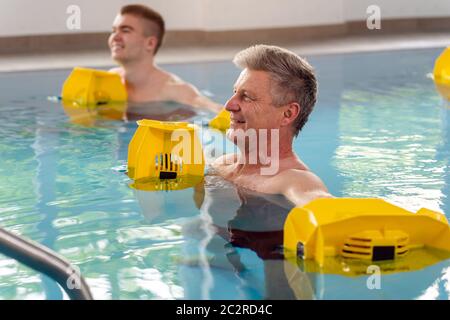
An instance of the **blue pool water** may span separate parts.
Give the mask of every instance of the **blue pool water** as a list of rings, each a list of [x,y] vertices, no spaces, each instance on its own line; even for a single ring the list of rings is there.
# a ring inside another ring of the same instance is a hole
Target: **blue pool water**
[[[100,117],[75,117],[58,102],[49,101],[46,97],[57,95],[69,70],[0,74],[0,226],[50,247],[80,268],[96,299],[265,299],[269,298],[364,299],[448,299],[450,295],[450,260],[445,260],[420,270],[383,275],[380,289],[370,290],[367,285],[368,275],[357,277],[314,273],[294,267],[281,259],[278,246],[282,238],[282,224],[291,206],[279,196],[266,197],[237,189],[209,174],[204,187],[170,192],[145,192],[129,188],[130,181],[122,171],[127,159],[127,146],[136,128],[134,120],[127,122]],[[295,150],[311,169],[319,175],[336,197],[379,197],[413,211],[425,207],[450,214],[450,109],[439,96],[428,76],[441,49],[422,50],[382,52],[307,57],[317,71],[319,83],[319,100],[309,122],[295,142]],[[64,299],[66,294],[53,281],[4,256],[0,256],[0,299]],[[224,103],[231,93],[233,84],[239,72],[230,62],[164,66],[213,96],[216,101]],[[163,107],[172,120],[186,118],[192,120],[207,119],[210,115],[202,113],[195,115],[191,109],[170,104]],[[152,105],[154,115],[162,106]]]

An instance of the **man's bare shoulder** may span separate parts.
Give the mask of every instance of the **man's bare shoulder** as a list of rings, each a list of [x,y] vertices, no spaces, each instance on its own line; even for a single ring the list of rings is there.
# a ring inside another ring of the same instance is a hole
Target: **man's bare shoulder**
[[[165,84],[164,88],[164,92],[168,99],[176,101],[194,107],[209,110],[215,113],[219,112],[223,107],[204,96],[200,92],[195,86],[189,83],[182,80],[176,76],[172,76]]]
[[[172,84],[173,85],[181,85],[186,83],[185,81],[175,74],[168,72],[164,70],[160,69],[165,75],[167,77],[168,83]]]
[[[206,109],[216,113],[218,112],[224,107],[204,96],[192,83],[186,82],[176,75],[167,72],[163,70],[160,70],[165,73],[167,77],[165,81],[164,90],[164,95],[170,100],[172,100],[195,107]]]
[[[279,193],[284,195],[288,199],[297,206],[303,206],[314,199],[321,198],[331,198],[333,197],[328,191],[325,185],[319,177],[309,170],[293,169],[288,169],[275,176],[271,182],[272,187]]]
[[[320,178],[310,170],[296,169],[287,169],[275,176],[271,179],[274,184],[278,185],[283,188],[287,188],[294,187],[297,189],[301,189],[306,192],[313,190],[320,190],[328,192],[327,188]]]
[[[198,94],[199,93],[196,87],[190,83],[185,81],[181,78],[178,76],[174,74],[161,69],[160,70],[161,77],[164,77],[166,85],[166,86],[177,90],[181,90],[185,92],[186,93]]]

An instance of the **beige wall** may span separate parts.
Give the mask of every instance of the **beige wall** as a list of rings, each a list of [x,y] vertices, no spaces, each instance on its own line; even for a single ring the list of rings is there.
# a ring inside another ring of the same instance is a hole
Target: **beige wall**
[[[247,0],[205,0],[205,9],[204,24],[205,29],[213,31],[268,28],[273,27],[288,27],[317,25],[338,24],[343,22],[342,9],[342,5],[341,0],[316,0],[312,1],[296,0],[279,0],[275,1]]]
[[[117,0],[40,0],[36,1],[30,0],[0,0],[0,36],[13,36],[28,35],[49,34],[99,32],[109,31],[115,15],[122,5],[137,2],[146,4],[161,12],[167,20],[168,29],[178,30],[191,29],[197,29],[201,28],[202,12],[202,0],[147,0],[143,1]],[[66,21],[70,15],[65,12],[70,5],[78,5],[81,10],[81,30],[74,31],[70,30],[66,27]]]
[[[255,29],[277,27],[311,26],[337,24],[355,20],[366,20],[366,6],[377,3],[381,9],[382,18],[450,17],[450,0],[314,0],[204,0],[145,0],[140,2],[148,5],[160,11],[167,20],[167,30],[198,30],[215,31]],[[115,0],[41,0],[37,1],[29,0],[0,0],[0,37],[11,36],[98,32],[105,32],[109,31],[114,16],[121,5],[140,1]],[[66,12],[67,7],[73,4],[78,5],[81,9],[81,30],[73,31],[67,29],[66,21],[69,16]]]
[[[345,15],[344,16],[345,20],[349,21],[362,20],[366,20],[366,8],[370,5],[374,4],[378,5],[381,9],[382,18],[390,19],[397,18],[421,18],[444,17],[450,17],[450,0],[342,0]]]

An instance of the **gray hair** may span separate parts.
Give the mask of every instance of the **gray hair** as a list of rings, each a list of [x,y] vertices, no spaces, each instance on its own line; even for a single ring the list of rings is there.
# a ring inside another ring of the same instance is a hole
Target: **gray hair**
[[[233,60],[234,64],[243,69],[247,68],[251,70],[268,72],[273,83],[271,92],[273,104],[278,107],[293,102],[297,102],[300,106],[300,112],[294,122],[294,134],[296,137],[306,123],[311,112],[316,102],[317,90],[317,81],[312,67],[307,61],[290,51],[276,46],[260,45],[256,45],[248,48],[237,53]]]

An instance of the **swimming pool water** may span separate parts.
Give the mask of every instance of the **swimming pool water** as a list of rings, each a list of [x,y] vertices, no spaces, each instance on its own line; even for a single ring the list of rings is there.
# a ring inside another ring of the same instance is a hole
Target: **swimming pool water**
[[[59,104],[46,99],[57,94],[70,70],[0,73],[0,226],[52,248],[81,269],[96,299],[264,299],[268,298],[367,299],[449,299],[450,263],[446,260],[421,270],[382,276],[380,290],[367,289],[367,276],[353,278],[327,274],[307,274],[305,283],[287,283],[284,264],[277,251],[282,222],[290,208],[281,198],[266,199],[217,181],[207,181],[205,188],[156,193],[137,191],[129,187],[130,181],[119,169],[126,164],[128,144],[136,128],[136,123],[100,118],[93,123],[74,122]],[[441,100],[428,76],[441,49],[426,49],[307,57],[317,71],[319,83],[319,100],[309,122],[295,142],[295,150],[313,171],[318,174],[335,196],[354,197],[379,197],[414,211],[424,207],[450,214],[450,108]],[[4,256],[0,256],[0,299],[62,299],[66,295],[53,281]],[[217,102],[225,103],[239,72],[230,62],[163,66],[212,95]],[[193,110],[182,108],[181,117],[190,117]],[[201,113],[188,119],[206,119],[209,115]],[[170,111],[179,108],[173,105],[163,107]],[[294,290],[293,286],[304,286],[304,290]]]

